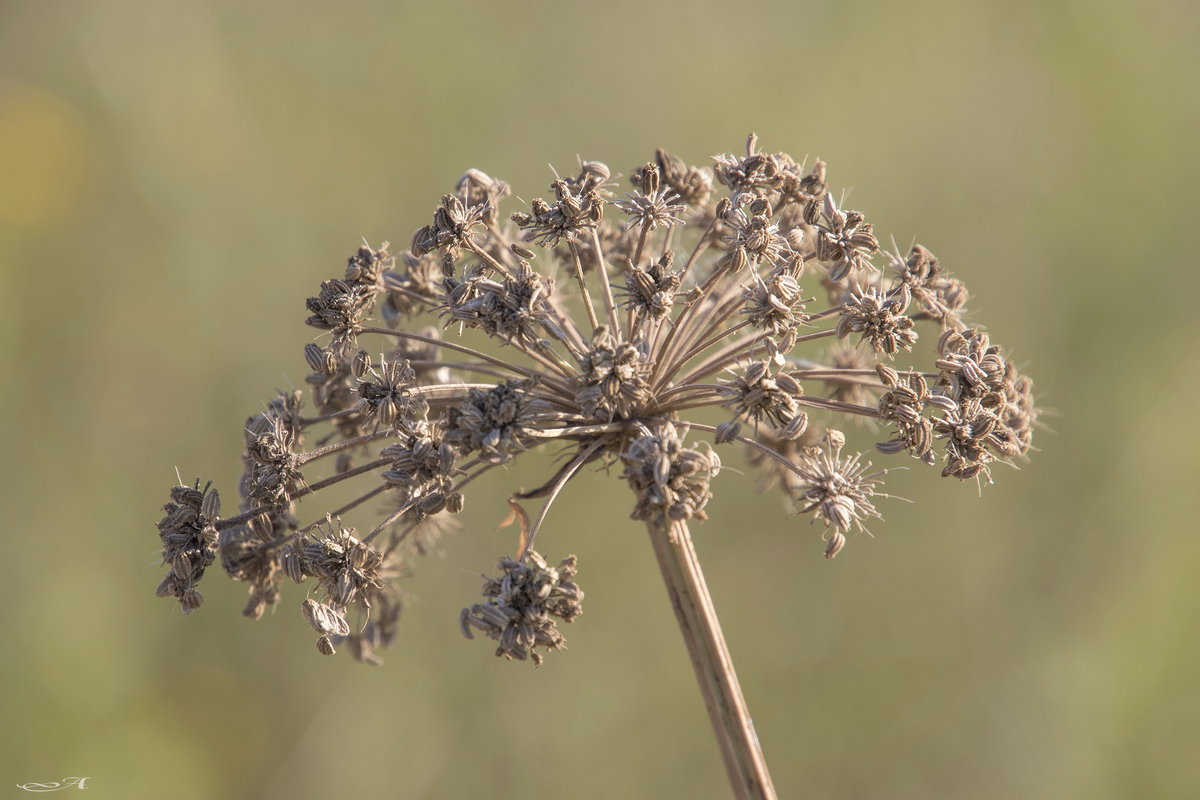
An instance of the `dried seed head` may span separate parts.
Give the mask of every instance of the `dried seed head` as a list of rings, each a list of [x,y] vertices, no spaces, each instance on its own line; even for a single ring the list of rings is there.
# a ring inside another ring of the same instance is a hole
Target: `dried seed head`
[[[495,655],[509,659],[524,660],[530,657],[536,666],[542,664],[542,657],[535,649],[556,650],[565,649],[565,639],[557,628],[556,619],[570,624],[582,611],[581,604],[584,594],[572,580],[577,572],[577,561],[574,555],[566,557],[556,568],[550,567],[543,557],[535,551],[529,551],[520,563],[508,558],[501,559],[498,566],[502,574],[497,578],[485,578],[483,593],[487,600],[463,610],[460,616],[460,626],[466,638],[473,638],[472,628],[482,631],[490,638],[500,642]]]
[[[287,539],[271,526],[262,524],[250,525],[241,525],[226,529],[221,533],[218,547],[222,565],[227,574],[235,580],[248,582],[250,598],[243,614],[252,619],[260,619],[267,608],[275,605],[279,599],[279,590],[284,575],[283,556],[286,551],[282,545]]]
[[[638,191],[625,195],[629,199],[616,201],[615,205],[622,211],[630,216],[630,220],[625,224],[626,229],[637,227],[654,230],[661,226],[670,227],[685,224],[679,215],[686,210],[686,205],[677,201],[677,196],[670,188],[658,189],[658,173],[656,167],[644,174],[645,187],[654,186],[643,191]]]
[[[726,220],[731,230],[726,240],[729,249],[742,252],[747,260],[755,265],[763,264],[769,266],[777,265],[790,250],[787,239],[780,233],[779,225],[772,220],[770,209],[765,207],[761,212],[748,215],[738,207],[730,213]],[[730,267],[735,273],[741,269]]]
[[[406,502],[422,502],[424,507],[434,504],[427,498],[440,497],[444,502],[451,489],[451,478],[459,472],[455,467],[459,452],[446,439],[440,425],[423,425],[400,441],[387,446],[380,452],[380,456],[391,460],[390,468],[380,474],[385,482],[399,490]]]
[[[917,244],[913,247],[907,260],[898,255],[888,254],[887,258],[895,272],[898,283],[906,288],[917,301],[924,312],[947,327],[956,329],[962,327],[961,318],[970,295],[963,283],[945,273],[936,257],[922,245]]]
[[[191,487],[180,485],[173,487],[170,492],[171,501],[163,506],[164,516],[158,523],[163,562],[172,566],[155,592],[161,597],[176,597],[187,614],[200,606],[203,597],[194,588],[216,557],[217,532],[215,526],[220,502],[210,484],[201,489],[198,479]]]
[[[283,578],[311,582],[303,610],[326,654],[346,644],[356,659],[378,664],[377,650],[394,640],[400,604],[394,584],[403,558],[427,552],[451,529],[475,478],[544,444],[562,446],[569,457],[543,485],[519,497],[553,499],[588,463],[621,464],[637,499],[632,516],[659,525],[703,518],[720,461],[711,450],[682,445],[687,429],[712,432],[718,445],[737,442],[804,511],[823,521],[828,558],[842,550],[849,532],[874,517],[881,472],[871,473],[861,454],[843,456],[845,437],[809,420],[831,415],[887,424],[879,453],[911,455],[953,477],[990,480],[992,462],[1029,454],[1038,415],[1031,384],[980,331],[962,324],[968,292],[926,248],[881,253],[874,229],[861,212],[840,208],[822,161],[803,166],[785,153],[764,152],[752,134],[742,152],[715,157],[711,171],[690,166],[664,150],[631,172],[632,189],[618,199],[612,170],[598,161],[581,162],[577,175],[555,178],[546,199],[536,198],[506,222],[499,208],[510,186],[475,168],[464,173],[398,258],[364,243],[308,303],[308,323],[323,332],[303,350],[315,412],[301,414],[301,391],[281,395],[246,423],[239,511],[225,517],[212,487],[176,486],[159,527],[167,575],[156,591],[191,611],[203,601],[196,584],[217,556],[228,575],[249,585],[245,614],[256,618],[278,602]],[[464,631],[485,630],[509,658],[533,658],[561,644],[550,605],[569,619],[580,595],[569,579],[573,562],[552,569],[533,554],[502,564],[504,575],[488,585],[488,600],[464,611]],[[386,508],[362,539],[330,517],[323,526],[294,516],[320,507],[310,496],[334,484],[368,486],[364,493],[335,501],[340,513],[372,514],[381,495]],[[919,323],[941,332],[935,361],[903,371],[883,362],[914,346]],[[736,418],[715,426],[688,421],[717,405]],[[521,551],[531,546],[547,515],[521,524]],[[364,337],[381,337],[384,346],[358,344]]]
[[[547,327],[552,325],[552,314],[548,302],[554,291],[554,281],[535,272],[527,262],[521,262],[513,273],[502,281],[489,278],[480,273],[473,273],[461,281],[449,279],[442,309],[448,320],[447,325],[459,323],[471,328],[480,328],[488,335],[509,343],[528,347],[534,345]]]
[[[355,538],[353,529],[344,528],[336,518],[327,518],[322,539],[306,538],[298,551],[303,565],[303,573],[316,577],[318,587],[324,594],[327,605],[344,612],[352,604],[368,610],[387,597],[390,591],[385,581],[396,574],[398,568],[394,553],[385,553],[370,543]]]
[[[805,219],[816,228],[815,252],[818,259],[829,265],[829,280],[839,281],[852,271],[863,270],[869,262],[869,258],[879,250],[879,243],[873,232],[872,224],[864,222],[864,217],[859,211],[839,211],[831,193],[827,192],[822,197],[819,217],[824,223],[814,220],[814,211],[806,210]]]
[[[455,257],[464,249],[473,249],[472,233],[483,224],[489,208],[486,202],[468,206],[460,196],[446,194],[442,198],[441,203],[434,213],[433,223],[418,230],[414,236],[409,249],[418,257],[438,248],[445,254]]]
[[[383,272],[392,268],[395,259],[389,252],[389,243],[385,241],[377,252],[364,242],[363,246],[352,256],[348,260],[344,278],[348,282],[370,287],[375,287],[380,283]]]
[[[707,519],[704,508],[711,497],[709,482],[720,472],[720,460],[714,452],[684,448],[675,425],[664,423],[654,430],[643,428],[641,435],[631,441],[622,458],[626,465],[623,475],[637,496],[637,503],[631,516],[635,519],[658,523],[670,520]]]
[[[358,385],[359,402],[356,408],[368,418],[376,421],[379,425],[400,430],[409,430],[418,424],[427,412],[429,406],[416,390],[416,374],[408,360],[403,358],[389,360],[381,355],[378,370],[372,365],[367,371],[368,378],[362,379]]]
[[[293,497],[303,482],[303,477],[300,471],[300,460],[296,450],[298,442],[285,419],[278,416],[266,416],[261,426],[264,430],[248,442],[244,460],[245,468],[239,488],[246,503],[252,502],[282,514],[290,509]]]
[[[910,351],[917,338],[913,319],[904,314],[906,305],[899,296],[885,297],[873,288],[860,293],[853,292],[843,307],[837,327],[837,335],[843,339],[851,333],[861,333],[861,341],[868,342],[875,351],[890,357],[901,349]]]
[[[339,359],[357,350],[357,337],[363,327],[363,321],[373,306],[378,290],[373,284],[368,286],[343,280],[333,279],[322,282],[320,293],[315,297],[308,298],[307,307],[311,314],[306,321],[311,326],[334,333],[329,347]]]
[[[531,402],[531,386],[523,381],[510,381],[488,390],[471,389],[466,399],[450,410],[447,418],[446,441],[457,447],[464,454],[478,452],[481,458],[492,463],[503,463],[528,448],[529,440],[527,426],[532,427],[536,417],[536,408]]]
[[[785,373],[772,371],[770,362],[765,361],[751,362],[741,373],[733,372],[734,377],[723,382],[727,399],[724,404],[740,416],[758,425],[765,418],[779,428],[787,428],[803,414],[796,400],[805,393],[797,380]],[[800,430],[787,438],[792,438],[804,429],[802,424]]]
[[[465,207],[473,208],[482,207],[481,220],[485,225],[493,225],[496,220],[496,209],[502,199],[512,193],[509,185],[503,181],[494,179],[479,169],[470,169],[459,180],[455,188]]]
[[[524,232],[525,239],[539,245],[553,247],[564,239],[572,240],[593,229],[603,218],[603,201],[597,190],[601,181],[595,172],[584,171],[577,182],[559,180],[550,185],[557,198],[557,203],[550,204],[540,198],[531,201],[530,212],[513,214],[512,219]],[[587,162],[592,166],[599,162]]]
[[[656,163],[663,182],[672,191],[688,206],[699,207],[706,204],[712,191],[712,177],[707,171],[687,166],[684,161],[660,148],[656,152]],[[635,185],[648,192],[641,178],[641,172],[644,168],[636,169],[631,177]]]
[[[873,517],[882,518],[870,499],[876,495],[883,471],[867,474],[871,464],[863,462],[861,452],[842,458],[841,450],[845,443],[845,436],[840,431],[828,430],[824,448],[813,447],[805,451],[797,462],[799,482],[793,487],[802,513],[813,513],[815,520],[823,520],[828,528],[844,534],[853,527],[864,531],[863,520]]]
[[[767,281],[756,275],[742,293],[746,302],[743,312],[751,324],[778,337],[793,332],[807,321],[803,312],[804,306],[801,289],[795,277],[786,273],[776,273]]]
[[[625,272],[626,304],[639,318],[660,321],[669,317],[674,307],[676,293],[681,283],[679,274],[672,270],[673,251],[666,251],[660,259],[649,267],[631,265]]]
[[[632,343],[616,340],[604,325],[596,329],[590,348],[580,361],[580,373],[575,382],[576,388],[575,399],[587,417],[598,420],[631,419],[650,400],[650,393],[647,378],[649,366],[641,350]]]

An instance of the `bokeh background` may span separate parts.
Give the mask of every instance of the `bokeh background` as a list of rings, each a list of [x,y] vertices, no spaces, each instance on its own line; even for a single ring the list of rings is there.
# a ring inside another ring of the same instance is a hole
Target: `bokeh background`
[[[303,385],[304,299],[365,239],[403,245],[466,167],[508,179],[526,201],[583,155],[627,172],[663,145],[693,163],[741,146],[752,129],[766,148],[827,159],[832,183],[904,248],[917,236],[972,288],[976,317],[1035,380],[1048,423],[1035,458],[982,492],[918,468],[890,475],[886,519],[826,563],[816,529],[753,491],[754,475],[725,471],[697,542],[781,797],[854,798],[1188,798],[1200,796],[1200,614],[1196,398],[1200,391],[1195,245],[1200,17],[1195,2],[722,2],[488,3],[7,0],[0,4],[0,507],[3,511],[0,779],[6,785],[90,775],[89,793],[126,798],[727,797],[723,768],[643,530],[625,516],[631,500],[621,482],[587,473],[565,493],[538,545],[551,556],[578,553],[587,610],[543,668],[495,660],[487,643],[462,639],[456,621],[514,535],[497,529],[507,492],[544,474],[546,461],[491,481],[469,498],[464,530],[416,569],[400,641],[380,669],[316,654],[293,587],[276,613],[254,623],[240,617],[245,588],[212,574],[203,609],[188,618],[152,593],[161,576],[154,523],[175,476],[212,478],[231,496],[239,470],[240,424],[278,389]]]

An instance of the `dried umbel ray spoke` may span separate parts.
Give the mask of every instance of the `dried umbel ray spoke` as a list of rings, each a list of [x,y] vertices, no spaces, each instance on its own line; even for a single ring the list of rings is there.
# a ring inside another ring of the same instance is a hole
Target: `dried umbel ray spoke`
[[[346,643],[355,657],[371,662],[394,639],[402,600],[393,580],[450,529],[477,477],[536,450],[561,456],[542,487],[512,496],[509,521],[520,523],[516,549],[461,617],[464,633],[481,632],[498,642],[497,655],[541,663],[541,653],[566,646],[556,621],[571,622],[582,610],[574,556],[554,567],[533,548],[554,501],[584,466],[619,466],[634,495],[632,516],[646,524],[738,797],[771,797],[773,791],[691,541],[689,521],[703,521],[721,465],[718,448],[743,447],[766,472],[762,487],[782,490],[818,527],[827,559],[875,518],[885,472],[848,444],[842,427],[859,437],[876,433],[879,454],[941,467],[942,476],[991,484],[993,465],[1027,456],[1038,417],[1030,384],[983,331],[966,323],[968,292],[923,245],[905,255],[885,251],[864,213],[840,207],[821,161],[805,165],[782,153],[762,153],[751,135],[742,154],[717,155],[705,170],[664,151],[629,172],[626,186],[601,162],[591,161],[506,218],[498,210],[510,186],[474,168],[465,174],[399,256],[364,244],[307,302],[307,324],[323,332],[304,347],[313,412],[303,411],[303,392],[280,395],[246,422],[239,508],[227,517],[212,486],[175,486],[159,527],[168,574],[157,590],[193,612],[203,602],[197,584],[213,563],[250,586],[246,615],[256,619],[280,600],[284,578],[310,586],[299,607],[327,655]],[[338,507],[315,506],[309,496],[351,480],[362,492]],[[924,366],[899,367],[918,358],[920,337],[932,344]],[[692,413],[706,407],[726,421],[703,425]],[[544,500],[535,518],[524,506]]]

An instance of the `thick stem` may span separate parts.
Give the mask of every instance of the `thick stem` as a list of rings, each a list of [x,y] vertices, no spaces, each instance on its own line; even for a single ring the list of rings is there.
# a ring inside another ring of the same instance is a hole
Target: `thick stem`
[[[776,794],[715,611],[686,522],[647,522],[650,536],[677,620],[684,638],[736,798],[740,800],[776,800]]]

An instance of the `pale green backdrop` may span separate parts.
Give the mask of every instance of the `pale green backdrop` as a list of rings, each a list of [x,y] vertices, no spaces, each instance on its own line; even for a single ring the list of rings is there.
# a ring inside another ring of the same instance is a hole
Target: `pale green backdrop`
[[[480,574],[513,548],[512,531],[497,532],[506,492],[545,473],[545,460],[493,481],[469,498],[464,530],[414,573],[400,641],[381,669],[316,654],[295,587],[275,614],[255,623],[239,617],[245,589],[213,574],[203,609],[188,618],[152,593],[162,574],[154,525],[175,475],[211,477],[233,496],[243,420],[277,389],[303,383],[304,301],[364,238],[404,244],[466,167],[506,178],[527,201],[580,154],[627,172],[663,145],[694,163],[741,146],[752,129],[766,148],[827,159],[832,183],[904,248],[917,236],[972,288],[977,316],[1034,379],[1049,416],[1033,460],[983,492],[919,469],[888,476],[890,489],[915,503],[883,502],[886,519],[826,563],[814,528],[753,491],[754,476],[725,471],[697,541],[782,798],[1189,798],[1200,796],[1200,615],[1196,397],[1200,389],[1195,251],[1200,17],[1195,2],[734,2],[486,3],[5,0],[0,6],[0,505],[2,512],[0,785],[90,776],[85,797],[172,798],[726,798],[723,770],[643,529],[626,519],[631,497],[621,482],[587,474],[569,488],[538,545],[550,555],[579,554],[586,611],[542,668],[499,661],[457,632],[457,610],[476,599]]]

